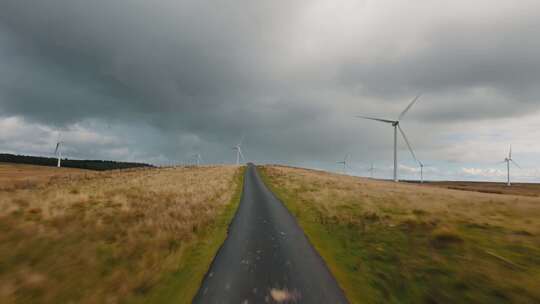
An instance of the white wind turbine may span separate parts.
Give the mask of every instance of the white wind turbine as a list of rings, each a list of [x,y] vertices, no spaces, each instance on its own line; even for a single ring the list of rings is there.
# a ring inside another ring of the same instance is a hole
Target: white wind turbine
[[[516,166],[521,169],[521,168],[512,158],[512,146],[510,145],[509,153],[508,155],[503,162],[504,163],[506,163],[507,167],[507,186],[511,186],[510,173],[510,163],[512,163]]]
[[[241,147],[243,140],[243,136],[239,143],[232,148],[234,150],[236,150],[236,165],[238,165],[240,164],[240,160],[241,158],[244,163],[245,161],[245,159],[242,153],[242,151]]]
[[[423,172],[424,167],[431,167],[428,165],[426,165],[420,161],[418,161],[420,167],[421,183],[424,183],[424,179]]]
[[[55,153],[54,151],[56,158],[57,156],[57,167],[60,168],[61,166],[61,161],[62,155],[61,150],[63,142],[61,140],[61,135],[59,132],[58,139],[56,144]]]
[[[196,153],[198,154],[194,154],[193,157],[195,160],[197,166],[199,166],[202,161],[202,158],[200,153]]]
[[[346,174],[346,168],[349,167],[347,163],[348,162],[349,154],[346,154],[343,160],[344,161],[339,161],[335,162],[338,164],[342,164],[343,166],[343,174]]]
[[[400,126],[400,121],[404,116],[416,102],[419,99],[420,95],[417,95],[411,102],[403,111],[399,116],[397,120],[392,120],[382,119],[364,116],[358,116],[356,117],[361,118],[378,121],[391,124],[394,128],[394,167],[393,178],[395,182],[398,182],[398,177],[397,172],[398,168],[397,153],[397,135],[398,129],[401,134],[415,160],[417,161],[413,151],[409,142],[404,132]]]

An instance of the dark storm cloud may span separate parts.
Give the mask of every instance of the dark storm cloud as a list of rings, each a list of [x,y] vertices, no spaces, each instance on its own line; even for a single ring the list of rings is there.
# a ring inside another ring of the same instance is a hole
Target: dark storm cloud
[[[421,105],[408,116],[412,133],[416,130],[415,121],[444,124],[525,114],[539,109],[540,55],[540,10],[533,0],[518,3],[481,1],[475,6],[466,1],[439,8],[431,3],[431,11],[419,10],[430,2],[413,5],[390,2],[344,1],[342,7],[330,1],[243,1],[43,0],[39,1],[4,0],[0,4],[0,116],[23,116],[25,121],[65,128],[77,123],[114,125],[110,131],[132,140],[124,145],[140,152],[141,157],[179,158],[204,149],[208,160],[221,161],[229,159],[230,148],[243,134],[246,139],[246,154],[267,161],[330,161],[351,150],[377,157],[364,143],[369,141],[372,147],[385,147],[386,128],[356,121],[350,117],[357,113],[397,116],[407,102],[418,92],[425,92]]]
[[[79,97],[78,105],[95,104],[94,111],[99,111],[99,105],[110,102],[100,101],[98,97],[115,98],[119,109],[132,109],[139,111],[159,112],[205,110],[258,89],[258,84],[266,82],[265,75],[271,68],[265,55],[271,51],[271,39],[273,23],[279,22],[279,18],[274,19],[272,12],[277,10],[278,5],[258,7],[245,3],[240,11],[233,5],[203,4],[196,2],[161,1],[157,3],[145,1],[44,1],[33,3],[31,8],[19,1],[4,1],[1,8],[0,17],[3,24],[13,35],[22,55],[34,61],[30,80],[15,87],[11,82],[7,108],[16,110],[18,105],[29,106],[27,99],[35,98],[25,90],[29,85],[46,99],[50,91],[61,91],[53,86],[61,81],[67,87],[77,87],[88,90],[88,95],[94,94],[91,102]],[[57,96],[52,96],[44,106],[70,102]],[[40,78],[56,78],[55,83],[44,83],[44,88],[39,87]],[[281,8],[284,12],[292,6],[288,5]],[[65,99],[77,97],[68,93]],[[15,100],[27,100],[23,104]],[[108,108],[103,113],[110,113]]]

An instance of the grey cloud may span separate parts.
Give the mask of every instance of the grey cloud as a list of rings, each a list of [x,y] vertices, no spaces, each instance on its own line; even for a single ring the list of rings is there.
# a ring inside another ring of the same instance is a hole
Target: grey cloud
[[[540,110],[538,83],[540,79],[539,11],[533,0],[516,4],[503,16],[485,13],[482,7],[458,1],[447,9],[471,7],[467,16],[433,18],[408,31],[401,31],[398,9],[383,1],[378,4],[366,2],[358,8],[366,12],[369,5],[387,13],[386,27],[363,28],[339,27],[340,22],[329,22],[325,15],[309,24],[313,33],[304,33],[299,21],[324,1],[226,1],[52,0],[33,1],[5,0],[0,5],[0,116],[20,116],[26,121],[66,129],[80,122],[102,133],[129,139],[124,145],[136,159],[178,159],[202,150],[210,162],[229,160],[230,146],[244,134],[246,138],[246,153],[254,159],[295,163],[319,162],[330,163],[349,151],[374,159],[387,155],[389,131],[384,127],[355,120],[352,116],[359,113],[395,116],[416,93],[425,92],[422,102],[407,118],[407,127],[418,149],[430,150],[428,139],[441,128],[464,121],[517,116]],[[79,145],[79,157],[88,157],[101,153]],[[339,15],[354,21],[358,12],[338,9]],[[416,3],[407,12],[409,21],[424,13],[416,11]],[[435,125],[421,137],[414,134],[422,131],[421,123]],[[302,51],[314,40],[310,53]],[[328,22],[337,27],[326,31]],[[98,124],[113,126],[106,130]]]

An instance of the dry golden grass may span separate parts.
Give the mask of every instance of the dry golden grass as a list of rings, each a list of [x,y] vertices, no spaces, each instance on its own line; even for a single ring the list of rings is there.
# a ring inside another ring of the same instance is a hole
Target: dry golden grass
[[[483,182],[448,181],[444,182],[431,182],[425,183],[425,185],[457,190],[472,191],[480,192],[484,193],[503,194],[517,195],[524,196],[529,196],[540,197],[540,184],[526,183],[514,183],[510,188],[505,183]]]
[[[190,250],[200,250],[193,247],[200,242],[213,243],[212,228],[231,203],[238,190],[240,166],[204,166],[191,168],[137,169],[87,174],[60,179],[54,179],[30,188],[13,188],[0,190],[0,303],[64,303],[68,302],[87,303],[115,303],[132,299],[143,299],[152,293],[169,274],[176,272]],[[206,270],[201,268],[192,280],[200,279]],[[201,261],[202,268],[210,261]],[[226,230],[225,224],[218,229]]]
[[[417,303],[421,302],[438,303],[540,303],[540,291],[537,286],[540,281],[540,199],[535,197],[508,195],[452,190],[412,184],[378,181],[317,171],[278,166],[266,166],[262,168],[264,179],[296,216],[309,238],[324,258],[353,303],[373,303],[384,302]]]
[[[0,161],[0,190],[12,190],[26,188],[32,188],[46,184],[56,179],[68,179],[86,174],[89,175],[93,174],[94,172],[87,170],[67,168],[59,168],[51,167],[20,164],[2,163]]]

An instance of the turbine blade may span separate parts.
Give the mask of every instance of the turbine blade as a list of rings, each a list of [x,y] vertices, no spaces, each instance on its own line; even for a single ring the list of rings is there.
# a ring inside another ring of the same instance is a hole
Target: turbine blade
[[[510,145],[509,154],[509,159],[513,158],[512,157],[512,145]]]
[[[511,162],[520,169],[522,168],[514,161],[515,160],[510,159]]]
[[[417,95],[398,117],[398,121],[400,121],[403,117],[417,101],[420,98],[421,94],[420,94],[418,95]]]
[[[54,154],[57,155],[58,153],[59,148],[60,144],[59,141],[56,146]]]
[[[243,162],[247,162],[246,161],[241,150],[242,149],[238,149],[238,151],[240,155]]]
[[[371,120],[379,121],[382,122],[389,123],[393,124],[397,122],[395,121],[389,120],[376,118],[364,116],[356,116],[354,117],[361,118]]]
[[[238,145],[241,146],[243,143],[245,137],[243,133],[240,140],[240,141]]]
[[[419,163],[419,162],[416,157],[414,152],[405,134],[400,125],[398,123],[398,128],[401,134],[404,139],[409,150],[412,156],[415,161],[415,162]]]

